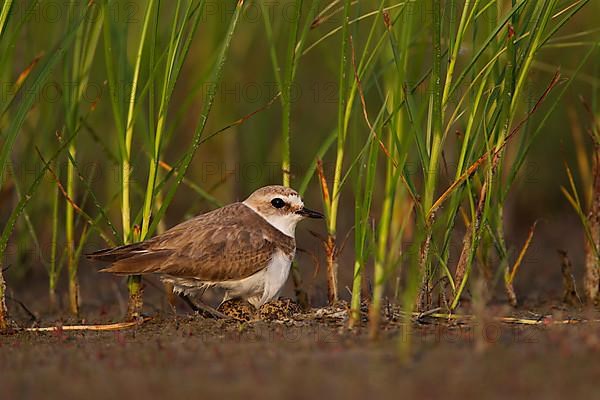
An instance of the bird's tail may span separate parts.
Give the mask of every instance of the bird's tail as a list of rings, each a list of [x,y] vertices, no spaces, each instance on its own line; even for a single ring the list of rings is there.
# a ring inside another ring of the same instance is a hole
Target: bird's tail
[[[148,242],[141,242],[97,251],[86,255],[86,258],[97,261],[109,262],[112,264],[107,268],[102,269],[98,272],[107,272],[122,275],[131,275],[144,274],[158,272],[162,261],[171,254],[171,250],[148,250]]]
[[[129,244],[116,247],[99,250],[92,253],[86,254],[86,257],[91,260],[107,262],[115,262],[129,258],[146,252],[146,245],[143,241],[139,243]]]

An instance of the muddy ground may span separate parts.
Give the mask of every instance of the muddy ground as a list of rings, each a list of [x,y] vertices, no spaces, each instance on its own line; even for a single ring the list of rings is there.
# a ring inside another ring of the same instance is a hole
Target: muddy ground
[[[0,399],[110,399],[117,398],[144,399],[167,398],[191,399],[211,397],[252,399],[273,398],[402,398],[407,399],[534,398],[553,399],[597,397],[600,374],[600,322],[599,312],[567,309],[557,304],[537,306],[535,315],[525,305],[514,311],[503,306],[491,307],[476,320],[449,321],[442,318],[424,317],[412,322],[412,344],[408,359],[403,359],[399,350],[406,339],[408,330],[394,310],[389,311],[380,340],[376,342],[368,341],[365,326],[353,331],[346,329],[344,308],[315,310],[276,321],[237,322],[208,319],[180,312],[176,315],[166,312],[156,313],[152,319],[133,329],[110,332],[76,332],[58,331],[47,333],[18,332],[0,337]],[[496,318],[512,314],[535,326],[503,322]],[[116,319],[105,311],[89,318],[97,322],[110,322]]]

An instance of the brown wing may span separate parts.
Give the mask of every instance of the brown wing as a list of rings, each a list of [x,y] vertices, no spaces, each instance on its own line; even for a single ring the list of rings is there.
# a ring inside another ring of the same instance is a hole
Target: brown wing
[[[154,273],[166,274],[178,277],[185,277],[208,281],[219,281],[240,279],[250,276],[267,266],[275,250],[279,249],[290,255],[295,251],[295,240],[274,228],[261,217],[242,203],[235,203],[230,205],[196,217],[172,228],[166,232],[147,241],[97,252],[88,256],[93,259],[112,262],[112,266],[101,271],[124,275]]]

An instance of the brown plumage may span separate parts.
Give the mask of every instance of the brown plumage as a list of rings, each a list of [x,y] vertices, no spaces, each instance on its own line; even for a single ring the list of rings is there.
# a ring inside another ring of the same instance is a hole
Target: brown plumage
[[[157,274],[166,282],[173,284],[173,291],[180,294],[190,303],[188,296],[199,296],[206,288],[213,287],[224,289],[224,299],[242,298],[258,308],[278,296],[288,278],[295,251],[295,229],[298,222],[308,218],[322,218],[323,214],[306,208],[299,194],[291,188],[280,186],[266,186],[255,191],[242,203],[235,203],[196,217],[174,227],[162,234],[143,242],[90,253],[89,258],[113,263],[110,267],[101,271],[120,275]]]
[[[214,282],[237,280],[251,276],[268,265],[277,248],[292,258],[295,251],[295,239],[282,233],[254,211],[242,203],[234,203],[199,216],[175,226],[162,234],[143,242],[98,251],[88,255],[89,259],[111,262],[111,266],[100,271],[124,275],[156,273],[179,278],[189,278],[201,281]]]

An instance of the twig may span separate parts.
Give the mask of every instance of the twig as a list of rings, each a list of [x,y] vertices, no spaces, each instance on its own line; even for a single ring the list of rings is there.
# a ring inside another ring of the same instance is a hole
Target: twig
[[[527,238],[525,243],[522,248],[517,259],[514,264],[509,277],[511,283],[513,282],[516,275],[518,269],[521,264],[525,254],[531,243],[538,221],[536,220],[531,227]]]
[[[60,181],[58,177],[50,167],[48,167],[48,170],[54,179],[57,186],[65,198],[70,204],[74,210],[83,215],[85,213],[74,201],[68,194],[66,190]],[[38,155],[42,162],[46,164],[46,162],[40,151],[37,145],[35,148]]]
[[[419,313],[418,312],[417,320],[433,315],[437,313],[441,310],[441,307],[438,307],[436,308]]]
[[[61,182],[59,178],[51,167],[49,163],[46,162],[37,145],[35,148],[38,155],[42,162],[47,165],[47,169],[50,173],[57,186],[64,197],[74,210],[85,219],[87,223],[91,226],[96,228],[100,236],[110,245],[114,245],[114,241],[107,235],[102,230],[95,226],[96,224],[92,218],[83,210],[81,209],[69,195],[64,187]],[[107,217],[105,218],[108,222],[109,226],[111,226],[113,233],[116,233],[116,231],[110,222]],[[82,176],[78,175],[82,181],[84,181]],[[70,161],[74,161],[72,157]],[[89,185],[85,184],[87,185],[89,190]]]
[[[564,250],[558,250],[559,255],[561,258],[561,272],[563,279],[563,301],[566,303],[574,306],[583,304],[580,297],[577,292],[576,285],[572,270],[572,265],[568,256],[567,252]]]
[[[200,144],[204,143],[215,136],[233,127],[241,125],[256,114],[270,108],[273,103],[281,96],[281,92],[278,92],[274,97],[269,100],[266,104],[259,108],[233,122],[218,130],[210,134],[206,137],[200,141]]]
[[[369,119],[366,103],[363,91],[356,64],[355,56],[355,52],[352,37],[350,35],[349,40],[351,51],[351,57],[354,74],[361,103],[364,118],[369,129],[374,138],[378,141],[379,146],[382,150],[386,157],[393,163],[396,170],[398,167],[396,160],[394,160],[389,151],[383,142],[377,134]]]
[[[316,167],[322,192],[323,201],[326,206],[331,203],[331,199],[328,186],[323,167],[323,163],[321,159],[318,159],[317,162]]]
[[[74,325],[60,326],[60,325],[49,327],[26,328],[23,330],[30,332],[49,332],[72,331],[110,331],[133,328],[142,324],[152,319],[151,317],[146,317],[140,320],[129,322],[123,322],[110,324],[90,325]]]
[[[555,320],[549,315],[534,319],[530,318],[508,317],[492,317],[494,321],[510,324],[532,325],[568,325],[580,323],[600,323],[600,320],[575,319],[571,318],[562,320]],[[410,314],[417,319],[427,317],[431,318],[461,321],[461,320],[470,321],[476,320],[475,315],[462,315],[442,313],[431,313],[425,316],[418,312],[414,312]]]
[[[5,298],[18,304],[29,316],[32,322],[34,322],[38,321],[38,319],[32,311],[21,301],[12,297],[8,296]]]

